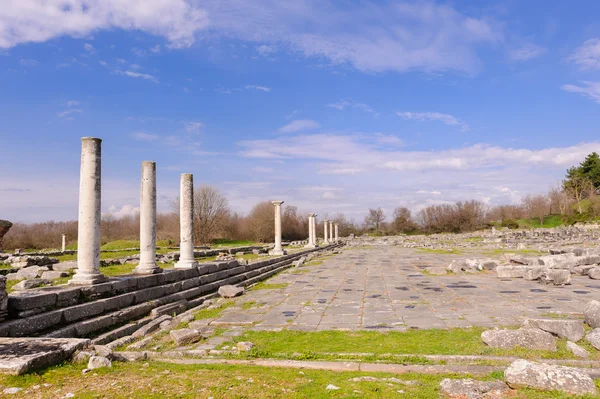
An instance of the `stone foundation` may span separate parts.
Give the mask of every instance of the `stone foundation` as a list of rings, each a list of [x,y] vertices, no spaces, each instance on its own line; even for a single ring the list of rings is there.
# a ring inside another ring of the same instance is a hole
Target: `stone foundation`
[[[203,297],[217,291],[221,285],[249,285],[266,278],[290,266],[292,262],[309,253],[318,250],[305,250],[293,254],[273,259],[259,261],[245,265],[236,260],[224,262],[204,263],[190,269],[166,270],[162,273],[144,276],[128,276],[112,278],[108,282],[89,286],[75,286],[63,285],[16,293],[8,296],[8,320],[0,324],[0,336],[20,337],[31,336],[41,336],[57,338],[86,337],[95,332],[116,328],[133,320],[139,319],[162,307],[176,303],[174,312],[197,306],[204,301]]]

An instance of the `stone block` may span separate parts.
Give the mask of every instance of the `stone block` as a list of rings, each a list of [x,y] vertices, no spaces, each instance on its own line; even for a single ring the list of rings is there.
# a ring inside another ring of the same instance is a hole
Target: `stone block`
[[[532,319],[528,318],[523,322],[523,327],[528,328],[537,328],[557,336],[561,338],[565,338],[570,341],[576,342],[582,339],[585,335],[585,331],[582,322],[578,320],[543,319]]]
[[[156,286],[158,287],[153,287],[141,290],[135,291],[135,303],[137,304],[151,300],[159,297],[164,296],[164,287],[160,286]]]
[[[100,301],[96,301],[87,303],[82,304],[63,309],[63,316],[65,321],[69,323],[75,321],[88,318],[95,316],[104,312],[105,308],[104,302]]]
[[[164,273],[165,283],[171,283],[183,280],[184,276],[184,274],[183,270],[165,270]]]
[[[483,332],[481,336],[483,341],[489,346],[494,348],[509,349],[520,347],[536,350],[541,350],[556,351],[557,347],[556,338],[549,333],[538,329],[528,328],[521,328],[517,330],[488,330]]]
[[[496,268],[498,278],[523,278],[528,268],[523,266],[515,266],[501,265]]]
[[[56,310],[54,311],[46,312],[41,314],[23,319],[16,320],[8,323],[10,327],[9,334],[10,336],[15,337],[31,336],[32,334],[40,332],[59,324],[62,320],[63,314],[63,310]]]
[[[200,284],[201,277],[194,277],[194,278],[183,280],[181,282],[181,290],[186,290],[195,287],[199,286]]]
[[[56,305],[57,297],[56,293],[50,292],[20,292],[10,294],[8,300],[8,306],[9,312],[18,311],[30,310],[30,309],[50,307]]]
[[[116,324],[118,319],[109,314],[78,322],[73,324],[72,327],[74,327],[78,337],[86,337],[90,334],[97,331],[103,330]]]
[[[62,262],[52,265],[52,270],[56,271],[60,271],[69,272],[77,269],[77,262],[75,261],[70,261],[66,262]]]
[[[106,298],[98,300],[98,302],[102,302],[104,305],[104,311],[111,311],[119,309],[125,308],[133,304],[135,299],[135,293],[126,293],[118,296]]]
[[[595,384],[589,375],[583,370],[568,367],[531,362],[526,360],[519,359],[511,364],[505,371],[505,379],[508,385],[514,389],[527,388],[545,391],[558,391],[566,393],[570,395],[597,395],[597,390]]]
[[[568,270],[552,269],[545,270],[540,278],[540,281],[545,284],[562,285],[567,285],[571,284],[571,272]]]
[[[174,282],[176,283],[166,284],[162,286],[164,290],[164,295],[170,295],[174,293],[178,292],[182,290],[182,282]]]
[[[60,271],[46,271],[42,273],[41,278],[47,280],[55,280],[61,278],[68,277],[70,274],[66,272]]]
[[[169,333],[171,338],[178,346],[191,344],[199,341],[204,337],[200,331],[193,329],[180,329],[178,330],[173,330]]]
[[[595,300],[591,300],[586,306],[584,312],[585,320],[588,325],[593,328],[600,328],[600,302]]]

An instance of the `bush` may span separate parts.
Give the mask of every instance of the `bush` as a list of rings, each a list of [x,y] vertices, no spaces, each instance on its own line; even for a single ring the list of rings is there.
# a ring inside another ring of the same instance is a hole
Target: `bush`
[[[502,221],[501,226],[502,227],[506,227],[510,229],[518,229],[519,227],[519,226],[518,222],[512,219],[506,219]]]

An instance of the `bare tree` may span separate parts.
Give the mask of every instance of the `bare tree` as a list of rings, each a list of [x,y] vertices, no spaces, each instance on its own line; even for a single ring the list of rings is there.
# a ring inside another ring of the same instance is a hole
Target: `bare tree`
[[[575,175],[568,182],[566,181],[563,182],[563,186],[568,193],[574,198],[577,203],[578,209],[579,214],[583,213],[582,205],[582,201],[586,196],[589,191],[590,185],[589,179]]]
[[[203,185],[194,189],[194,223],[195,237],[198,242],[205,243],[209,243],[215,234],[219,232],[225,227],[230,211],[227,199],[214,187],[207,185]]]
[[[379,208],[375,209],[369,209],[369,211],[366,217],[365,218],[365,224],[368,226],[374,226],[377,232],[378,230],[379,232],[381,223],[385,220],[385,216],[384,212],[382,208]]]
[[[417,228],[416,224],[412,221],[411,216],[411,212],[408,208],[404,207],[399,207],[394,210],[394,219],[392,223],[392,227],[395,232],[407,233],[408,232],[415,231]]]
[[[254,206],[247,218],[248,229],[253,239],[262,242],[272,242],[274,235],[274,209],[273,204],[269,201],[264,201]]]

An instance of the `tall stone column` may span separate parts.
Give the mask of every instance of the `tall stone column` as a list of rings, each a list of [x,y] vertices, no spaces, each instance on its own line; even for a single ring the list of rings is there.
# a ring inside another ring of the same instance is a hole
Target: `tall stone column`
[[[62,234],[62,240],[61,251],[64,252],[66,251],[66,234]]]
[[[334,225],[335,233],[335,242],[338,242],[339,240],[339,223],[335,223]]]
[[[157,204],[156,187],[156,162],[144,161],[142,164],[142,169],[140,199],[140,262],[133,272],[136,274],[153,274],[162,272],[161,268],[157,266],[156,261],[156,208]]]
[[[329,243],[328,234],[328,225],[329,221],[328,220],[324,220],[323,222],[324,226],[324,237],[323,244],[326,245]]]
[[[315,220],[316,214],[313,213],[308,215],[309,217],[308,221],[309,221],[309,233],[308,244],[304,247],[307,248],[315,248],[316,246],[316,241]]]
[[[104,282],[108,280],[100,271],[100,234],[101,212],[101,139],[86,137],[82,140],[79,201],[78,234],[78,248],[77,257],[78,267],[73,279],[68,283],[79,285],[90,285]]]
[[[194,199],[193,174],[181,174],[180,203],[180,260],[175,264],[175,268],[182,269],[188,269],[199,266],[194,257]]]
[[[316,248],[317,247],[319,246],[318,242],[316,226],[317,222],[316,221],[316,216],[319,216],[316,214],[314,214],[312,227],[313,235],[313,242]]]
[[[271,255],[280,256],[286,253],[282,247],[282,238],[281,215],[281,206],[285,201],[271,201],[274,206],[275,226],[275,245],[273,249],[268,253]]]
[[[333,228],[333,221],[330,220],[329,223],[329,233],[330,235],[329,239],[329,243],[333,244],[334,242],[334,238],[333,233],[334,235]]]

